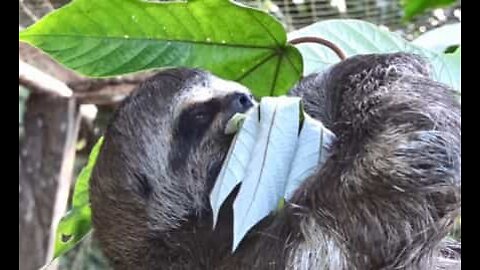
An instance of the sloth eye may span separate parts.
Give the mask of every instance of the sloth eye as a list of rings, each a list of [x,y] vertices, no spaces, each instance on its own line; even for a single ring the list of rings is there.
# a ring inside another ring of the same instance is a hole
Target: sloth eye
[[[208,111],[204,110],[198,110],[194,112],[194,119],[197,121],[202,121],[207,120],[208,116],[209,116]]]
[[[204,103],[198,103],[185,109],[181,114],[178,120],[178,126],[179,132],[185,131],[187,135],[189,132],[193,137],[192,129],[196,131],[207,129],[209,125],[212,121],[216,114],[219,112],[220,106],[219,102],[216,100],[211,100]]]
[[[207,115],[204,113],[199,113],[195,115],[195,119],[204,119]]]

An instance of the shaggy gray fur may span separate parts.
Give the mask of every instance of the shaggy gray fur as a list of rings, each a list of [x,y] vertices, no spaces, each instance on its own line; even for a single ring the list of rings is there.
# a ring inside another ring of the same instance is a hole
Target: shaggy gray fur
[[[231,253],[232,231],[231,195],[221,211],[216,229],[212,232],[212,219],[208,196],[229,146],[232,137],[222,133],[226,122],[238,108],[232,109],[231,93],[247,93],[246,89],[237,84],[220,80],[202,70],[174,69],[161,72],[143,84],[118,110],[105,135],[105,141],[92,176],[90,189],[95,235],[115,269],[359,269],[451,269],[459,265],[444,239],[460,209],[461,163],[460,136],[461,117],[460,106],[447,86],[434,82],[429,76],[428,64],[415,55],[398,53],[394,54],[356,56],[337,64],[327,71],[304,78],[289,94],[303,97],[306,112],[321,121],[337,135],[328,161],[299,188],[283,210],[271,215],[252,229],[235,253]],[[207,93],[207,99],[193,98],[199,93]]]

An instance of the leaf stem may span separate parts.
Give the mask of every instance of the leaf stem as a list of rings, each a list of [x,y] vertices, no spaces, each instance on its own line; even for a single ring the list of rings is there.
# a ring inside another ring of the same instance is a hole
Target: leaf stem
[[[346,58],[345,54],[344,53],[340,48],[333,43],[325,39],[317,37],[301,37],[289,41],[289,43],[293,45],[303,43],[316,43],[321,44],[329,48],[334,51],[341,60],[345,60]]]

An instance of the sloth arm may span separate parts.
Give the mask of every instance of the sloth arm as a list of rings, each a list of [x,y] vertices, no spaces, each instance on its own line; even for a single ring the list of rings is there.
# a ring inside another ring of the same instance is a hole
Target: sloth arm
[[[325,73],[308,76],[290,91],[290,95],[303,97],[306,113],[323,122],[338,137],[332,146],[332,153],[322,168],[306,180],[283,210],[269,217],[253,229],[233,257],[226,260],[230,266],[233,258],[239,268],[278,269],[289,268],[293,265],[320,266],[332,269],[374,269],[420,265],[443,239],[460,208],[460,106],[455,100],[451,89],[430,79],[427,65],[421,58],[408,54],[398,53],[381,55],[365,55],[352,57],[335,65]]]

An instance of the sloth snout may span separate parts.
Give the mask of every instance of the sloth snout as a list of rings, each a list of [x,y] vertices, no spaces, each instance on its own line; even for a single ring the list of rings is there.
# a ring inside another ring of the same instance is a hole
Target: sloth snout
[[[244,113],[254,105],[254,101],[252,96],[251,95],[246,93],[237,92],[232,94],[227,97],[227,102],[229,109],[232,113]]]

